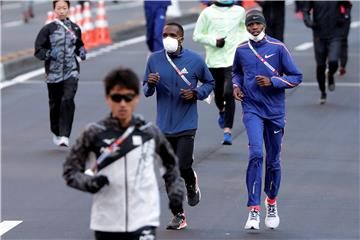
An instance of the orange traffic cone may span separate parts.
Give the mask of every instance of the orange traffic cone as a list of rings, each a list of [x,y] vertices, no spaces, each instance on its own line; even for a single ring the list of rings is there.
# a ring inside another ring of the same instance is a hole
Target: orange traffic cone
[[[110,38],[110,33],[108,23],[106,17],[105,5],[103,0],[100,0],[98,3],[97,13],[95,25],[96,43],[97,45],[104,44],[108,45],[112,43],[111,36]]]
[[[94,26],[92,22],[92,20],[90,6],[89,2],[85,2],[84,4],[83,17],[84,18],[83,25],[84,32],[82,40],[83,40],[86,47],[84,48],[89,49],[90,49],[96,46],[96,43]]]
[[[73,22],[75,23],[76,21],[75,13],[76,13],[75,7],[70,7],[69,13],[70,11],[69,15],[69,19]]]
[[[45,23],[45,25],[51,22],[55,19],[55,15],[53,11],[49,11],[47,14],[47,19]]]

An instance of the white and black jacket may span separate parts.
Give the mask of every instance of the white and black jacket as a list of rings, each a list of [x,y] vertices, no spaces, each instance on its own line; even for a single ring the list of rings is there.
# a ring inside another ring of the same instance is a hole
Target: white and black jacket
[[[157,127],[150,123],[146,123],[138,117],[134,116],[130,125],[135,125],[135,131],[121,144],[119,149],[112,154],[99,165],[97,174],[107,176],[110,183],[94,194],[92,207],[90,228],[97,231],[116,232],[132,232],[144,226],[159,226],[160,206],[159,191],[154,166],[154,161],[159,156],[164,167],[163,176],[170,201],[174,195],[184,197],[184,184],[179,173],[177,158],[170,145]],[[109,116],[101,121],[88,126],[72,147],[64,165],[63,175],[68,185],[79,190],[87,191],[87,185],[93,177],[84,174],[90,154],[94,152],[96,159],[109,144],[120,137],[126,129],[121,129],[118,120]]]

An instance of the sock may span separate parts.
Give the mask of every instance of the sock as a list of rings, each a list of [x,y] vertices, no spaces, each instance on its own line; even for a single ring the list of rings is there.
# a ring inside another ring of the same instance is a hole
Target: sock
[[[276,203],[276,198],[273,199],[267,198],[267,203],[271,205],[277,204]]]
[[[249,206],[250,210],[251,211],[252,210],[256,210],[254,211],[260,212],[260,206],[258,205],[256,206]]]

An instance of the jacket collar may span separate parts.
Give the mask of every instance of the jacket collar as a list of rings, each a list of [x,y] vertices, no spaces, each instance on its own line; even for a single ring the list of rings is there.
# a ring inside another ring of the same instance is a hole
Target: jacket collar
[[[262,46],[267,43],[267,35],[265,35],[263,39],[258,42],[252,41],[254,40],[249,40],[252,46],[254,47],[258,47]]]

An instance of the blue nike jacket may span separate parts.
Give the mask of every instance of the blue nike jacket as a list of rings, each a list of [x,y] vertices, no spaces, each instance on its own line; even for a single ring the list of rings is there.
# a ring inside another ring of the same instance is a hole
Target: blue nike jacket
[[[266,35],[262,41],[256,42],[250,40],[251,44],[258,53],[264,59],[278,72],[280,76],[276,76],[252,51],[249,47],[247,42],[239,45],[236,51],[233,66],[233,76],[232,78],[233,84],[239,86],[245,97],[242,103],[243,113],[252,112],[263,118],[271,120],[281,127],[284,127],[285,109],[285,89],[295,87],[301,83],[302,79],[302,74],[295,64],[289,52],[283,43]],[[255,78],[258,74],[271,78],[272,86],[268,87],[261,87],[257,85]]]
[[[156,89],[157,105],[157,124],[163,133],[167,135],[175,134],[189,130],[196,130],[198,126],[197,101],[188,101],[181,98],[180,93],[180,89],[190,88],[177,73],[168,61],[165,54],[165,50],[161,50],[153,53],[148,60],[144,77],[143,86],[144,95],[147,97],[152,96]],[[182,49],[179,55],[171,57],[172,61],[196,89],[198,100],[202,100],[208,97],[214,87],[214,80],[207,66],[201,56],[190,50],[186,49]],[[156,73],[157,71],[160,75],[160,79],[155,87],[149,86],[147,80],[149,73]],[[203,84],[197,87],[198,81]]]

